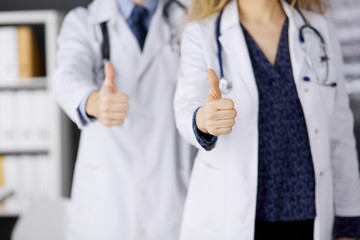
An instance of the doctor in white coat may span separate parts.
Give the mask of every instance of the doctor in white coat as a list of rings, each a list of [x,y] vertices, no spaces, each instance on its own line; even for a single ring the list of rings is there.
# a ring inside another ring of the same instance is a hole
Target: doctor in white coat
[[[137,239],[160,240],[176,240],[178,237],[186,191],[192,165],[193,150],[189,144],[182,140],[176,129],[172,104],[176,81],[174,74],[178,67],[178,33],[177,25],[186,12],[176,1],[159,0],[95,0],[86,8],[80,7],[73,10],[65,17],[58,40],[58,67],[53,80],[53,91],[61,107],[82,131],[74,178],[71,200],[71,218],[68,236],[68,240],[132,240]],[[108,57],[111,63],[107,63],[105,73],[103,62],[104,54]],[[107,34],[102,31],[104,26],[107,30]]]
[[[267,57],[273,66],[279,66],[275,63],[276,51],[282,26],[285,20],[288,25],[288,34],[281,34],[283,39],[288,38],[290,61],[292,66],[294,91],[298,102],[301,103],[312,160],[314,180],[307,186],[314,185],[312,196],[316,210],[308,229],[297,228],[291,236],[287,228],[274,228],[275,236],[254,239],[299,239],[303,230],[310,231],[311,237],[302,239],[331,240],[333,231],[335,218],[349,221],[340,230],[347,228],[359,232],[360,200],[360,181],[353,129],[353,120],[344,86],[341,51],[333,26],[324,16],[308,11],[301,11],[305,18],[323,37],[329,59],[324,59],[324,63],[314,71],[307,62],[307,55],[313,54],[311,60],[323,55],[319,37],[308,28],[306,30],[306,55],[299,40],[299,30],[304,24],[304,20],[298,11],[290,5],[291,1],[223,0],[213,1],[195,0],[191,17],[195,19],[185,29],[182,40],[180,73],[174,103],[177,126],[187,141],[199,149],[194,166],[187,197],[181,234],[181,240],[252,240],[256,234],[258,189],[259,139],[259,86],[254,74],[260,69],[253,69],[243,28],[248,29],[264,53],[254,57]],[[220,12],[222,12],[218,36],[221,52],[224,77],[233,83],[230,92],[220,91],[219,80],[221,73],[216,32]],[[322,76],[326,76],[326,60],[328,60],[328,78],[326,83],[317,81],[315,72]],[[337,234],[340,239],[355,239],[355,235]],[[283,190],[291,193],[292,186]],[[305,2],[296,0],[296,6]],[[287,180],[294,182],[292,179],[283,179],[286,186]],[[273,105],[275,110],[283,105]],[[285,233],[289,234],[286,238],[280,236]],[[211,139],[218,137],[214,144]],[[269,222],[267,226],[277,226]],[[307,204],[299,201],[298,205]],[[210,147],[206,142],[212,142]]]

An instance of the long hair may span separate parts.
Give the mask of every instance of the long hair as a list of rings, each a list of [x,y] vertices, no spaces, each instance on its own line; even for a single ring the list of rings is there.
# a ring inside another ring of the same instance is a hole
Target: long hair
[[[207,18],[220,11],[224,8],[227,3],[232,0],[194,0],[189,10],[188,19],[191,21],[195,21]],[[310,10],[315,11],[322,14],[327,6],[325,2],[327,0],[285,0],[294,7],[306,10]]]

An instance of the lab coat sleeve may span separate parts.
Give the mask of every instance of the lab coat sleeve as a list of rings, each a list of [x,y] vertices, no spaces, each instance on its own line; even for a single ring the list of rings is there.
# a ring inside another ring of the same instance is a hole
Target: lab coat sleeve
[[[330,137],[331,159],[333,174],[333,185],[335,205],[335,215],[339,217],[355,217],[360,216],[360,181],[358,161],[354,133],[353,135],[354,119],[350,109],[348,96],[345,90],[342,56],[339,42],[336,35],[333,25],[329,22],[329,29],[331,46],[334,51],[334,56],[337,68],[335,72],[337,84],[332,120],[330,127]]]
[[[205,60],[201,31],[199,27],[198,23],[190,23],[185,29],[182,37],[181,50],[180,70],[179,70],[177,87],[174,99],[174,103],[175,115],[177,127],[182,136],[191,144],[200,149],[204,149],[197,140],[193,130],[193,115],[197,108],[204,105],[206,97],[210,89],[207,77],[207,66]]]
[[[336,238],[346,237],[351,238],[360,238],[360,217],[336,217],[335,222],[335,228]]]
[[[96,118],[88,116],[86,112],[86,104],[89,97],[92,92],[93,91],[90,91],[84,96],[80,103],[79,108],[78,106],[77,111],[79,115],[83,126],[86,126],[87,124],[96,120]]]
[[[196,138],[199,143],[205,150],[209,151],[213,149],[215,147],[217,139],[217,136],[215,136],[208,134],[202,133],[198,128],[196,124],[196,115],[199,108],[193,113],[193,120],[192,124],[194,133]]]
[[[77,8],[68,13],[62,25],[58,40],[57,65],[58,65],[52,80],[52,90],[57,101],[69,117],[76,123],[79,128],[82,128],[84,125],[79,115],[77,110],[84,97],[90,92],[98,89],[94,81],[94,54],[91,48],[90,36],[91,36],[88,17],[88,11],[84,8]]]

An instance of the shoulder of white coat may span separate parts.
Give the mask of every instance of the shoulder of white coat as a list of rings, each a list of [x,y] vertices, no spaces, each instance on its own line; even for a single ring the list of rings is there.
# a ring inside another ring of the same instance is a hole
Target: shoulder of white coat
[[[340,52],[339,48],[340,48],[338,36],[336,30],[334,23],[332,19],[324,15],[310,11],[302,11],[306,18],[310,24],[312,26],[321,34],[325,41],[325,43],[330,51],[334,52]],[[338,54],[340,53],[335,53]]]
[[[209,35],[213,34],[214,38],[215,36],[215,27],[216,21],[218,14],[215,14],[205,19],[197,21],[191,21],[186,24],[184,30],[182,34],[182,38],[190,38],[188,37],[196,38],[200,40],[201,39],[207,38]]]
[[[82,36],[81,39],[88,39],[89,37],[89,33],[92,26],[89,13],[87,8],[81,7],[77,7],[67,13],[62,24],[59,36],[59,38],[65,37],[72,36],[76,38]]]
[[[63,25],[68,23],[69,24],[73,25],[80,26],[86,25],[89,19],[89,13],[87,8],[83,7],[76,7],[68,12],[65,17],[63,23]]]
[[[307,19],[313,27],[315,27],[324,37],[328,36],[329,37],[331,41],[333,41],[332,37],[336,37],[336,32],[334,24],[332,19],[324,15],[311,11],[302,11]]]

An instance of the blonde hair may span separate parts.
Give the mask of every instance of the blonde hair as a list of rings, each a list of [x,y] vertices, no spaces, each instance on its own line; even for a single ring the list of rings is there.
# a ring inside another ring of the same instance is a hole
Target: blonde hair
[[[232,0],[194,0],[189,10],[188,19],[191,21],[195,21],[205,19],[222,10],[228,2]],[[322,14],[327,6],[323,0],[285,0],[292,6],[300,9],[309,10],[315,11]]]

